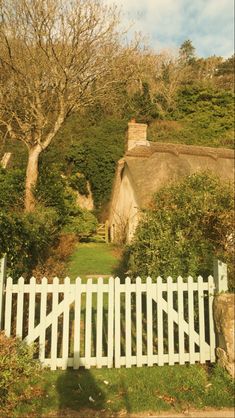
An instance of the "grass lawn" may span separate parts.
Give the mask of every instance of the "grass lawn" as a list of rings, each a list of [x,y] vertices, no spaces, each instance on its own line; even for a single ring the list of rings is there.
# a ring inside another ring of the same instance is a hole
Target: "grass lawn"
[[[130,413],[169,411],[175,412],[186,411],[191,408],[203,409],[209,407],[221,408],[226,407],[233,407],[233,399],[234,389],[232,379],[218,366],[210,367],[199,365],[182,366],[176,365],[175,366],[153,367],[110,369],[93,369],[87,370],[81,369],[77,371],[59,371],[53,372],[44,370],[41,374],[38,391],[41,395],[34,400],[18,407],[15,416],[23,417],[28,416],[46,416],[87,417],[124,416]]]
[[[113,275],[119,263],[120,257],[118,253],[115,249],[116,247],[111,244],[89,242],[91,243],[79,243],[70,259],[67,269],[67,275],[73,280],[77,277],[85,278],[89,275]]]

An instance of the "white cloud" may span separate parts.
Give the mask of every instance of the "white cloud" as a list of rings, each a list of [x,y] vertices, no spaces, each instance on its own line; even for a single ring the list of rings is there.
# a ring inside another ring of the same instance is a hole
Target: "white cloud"
[[[126,23],[135,19],[135,24],[132,31],[141,31],[144,35],[148,37],[151,45],[154,49],[173,47],[179,47],[184,40],[191,39],[197,50],[198,55],[205,56],[214,55],[230,56],[233,52],[233,17],[234,12],[233,5],[233,0],[115,0],[105,0],[109,4],[114,3],[122,7],[123,13],[123,21]]]

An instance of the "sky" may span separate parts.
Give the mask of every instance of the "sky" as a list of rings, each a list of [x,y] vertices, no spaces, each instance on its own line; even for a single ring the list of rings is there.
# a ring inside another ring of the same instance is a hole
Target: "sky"
[[[126,23],[135,22],[130,32],[139,32],[146,36],[151,47],[157,52],[163,49],[177,50],[185,40],[190,39],[196,50],[197,57],[206,57],[214,55],[221,56],[225,58],[231,56],[234,52],[234,0],[106,0],[106,3],[115,4],[122,9],[122,21]]]

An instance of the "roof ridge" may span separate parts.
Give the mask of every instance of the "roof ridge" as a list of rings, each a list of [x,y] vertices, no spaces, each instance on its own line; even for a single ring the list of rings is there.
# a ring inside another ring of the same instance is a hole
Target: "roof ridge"
[[[199,145],[178,144],[174,143],[149,142],[150,146],[147,147],[142,145],[137,146],[126,152],[125,156],[140,157],[148,157],[152,155],[157,152],[168,152],[172,153],[177,156],[180,154],[189,154],[203,156],[209,156],[215,159],[223,157],[228,158],[234,158],[234,149],[223,148],[207,147]]]

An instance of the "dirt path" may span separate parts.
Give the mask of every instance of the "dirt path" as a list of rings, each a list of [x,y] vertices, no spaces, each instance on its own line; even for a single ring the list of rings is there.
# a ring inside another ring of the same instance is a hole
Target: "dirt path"
[[[169,413],[165,414],[164,413],[154,414],[155,413],[151,414],[143,415],[145,414],[137,415],[132,415],[127,418],[188,418],[234,418],[235,416],[235,409],[231,408],[228,409],[211,409],[200,411],[202,410],[193,410],[182,413],[176,414]]]
[[[108,415],[106,412],[89,410],[83,411],[81,413],[69,410],[69,409],[62,411],[55,415],[51,414],[47,416],[43,415],[43,418],[54,418],[52,417],[61,418],[235,418],[235,411],[233,408],[213,409],[211,408],[206,410],[192,410],[186,411],[182,413],[167,413],[161,412],[158,414],[153,413],[137,414],[129,414],[124,412]]]

